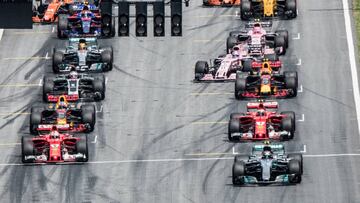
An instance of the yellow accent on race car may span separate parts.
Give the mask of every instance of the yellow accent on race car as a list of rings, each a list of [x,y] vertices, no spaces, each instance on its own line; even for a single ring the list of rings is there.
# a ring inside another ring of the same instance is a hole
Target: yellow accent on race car
[[[271,88],[269,84],[265,85],[261,85],[260,92],[262,94],[270,94],[271,92]]]
[[[67,122],[66,118],[62,118],[64,119],[57,119],[57,124],[59,125],[63,125],[67,124]]]
[[[274,8],[276,4],[276,0],[263,0],[264,11],[262,12],[264,12],[264,16],[267,17],[275,16],[274,15]]]

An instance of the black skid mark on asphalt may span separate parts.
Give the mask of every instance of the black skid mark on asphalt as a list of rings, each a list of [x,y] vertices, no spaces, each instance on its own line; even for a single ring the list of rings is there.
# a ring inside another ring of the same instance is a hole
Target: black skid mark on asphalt
[[[210,84],[211,83],[200,83],[198,84],[202,84],[195,93],[196,93],[195,98],[198,98],[200,95],[201,94],[207,89],[208,89],[208,88]]]
[[[334,102],[342,106],[344,106],[350,109],[355,109],[355,106],[351,106],[340,101],[336,99],[323,95],[315,91],[305,87],[303,87],[303,89],[314,94],[315,95],[320,97]]]
[[[145,79],[133,74],[129,73],[124,70],[120,68],[116,65],[114,63],[114,69],[117,70],[122,73],[132,78],[145,82],[155,85],[158,84],[150,80]]]
[[[207,185],[210,177],[217,164],[221,161],[223,161],[219,159],[217,160],[212,164],[210,168],[207,172],[205,176],[204,180],[202,184],[202,190],[205,195],[207,191]],[[233,146],[232,145],[225,151],[229,151],[231,150]],[[225,155],[226,154],[222,155],[221,154],[220,158],[224,157]]]

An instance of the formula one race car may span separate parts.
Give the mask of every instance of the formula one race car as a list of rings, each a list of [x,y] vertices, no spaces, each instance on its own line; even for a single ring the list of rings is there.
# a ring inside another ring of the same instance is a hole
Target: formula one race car
[[[295,132],[295,112],[289,111],[278,113],[277,111],[278,107],[278,103],[273,101],[260,101],[258,102],[247,103],[247,109],[248,109],[246,113],[233,113],[231,114],[228,126],[228,137],[230,141],[239,140],[266,140],[270,139],[285,140],[293,139]]]
[[[60,96],[56,104],[50,104],[46,107],[42,106],[32,107],[31,109],[30,122],[30,132],[33,134],[37,134],[40,132],[47,132],[51,130],[55,125],[59,131],[76,132],[91,132],[94,130],[96,119],[96,113],[95,106],[90,104],[82,105],[77,105],[73,103],[68,103],[65,96]]]
[[[203,5],[206,6],[239,6],[240,4],[240,0],[203,0]]]
[[[249,20],[252,18],[263,18],[280,17],[288,19],[296,18],[297,14],[297,1],[295,0],[242,0],[241,3],[240,7],[240,11],[241,19],[244,20]]]
[[[63,14],[59,15],[57,30],[57,34],[59,38],[74,37],[115,37],[115,18],[108,14],[101,15],[100,13],[91,11],[85,6],[82,11],[69,16]]]
[[[99,75],[79,74],[75,71],[71,71],[68,75],[49,76],[45,76],[43,80],[43,100],[46,102],[57,102],[60,96],[64,95],[67,101],[72,102],[78,101],[80,99],[95,101],[103,100],[105,97],[105,75]]]
[[[113,66],[113,51],[112,47],[108,47],[100,48],[97,43],[97,38],[82,38],[84,39],[76,38],[70,38],[66,49],[54,49],[54,53],[52,59],[52,65],[54,73],[65,72],[69,72],[74,66],[77,71],[92,71],[99,72],[108,71],[112,70]]]
[[[239,155],[235,156],[232,171],[232,181],[234,185],[255,184],[261,184],[263,185],[275,183],[282,184],[295,184],[300,183],[302,179],[303,169],[303,159],[302,154],[285,154],[285,147],[281,144],[266,144],[262,145],[257,145],[253,146],[251,155],[249,156]]]
[[[259,72],[247,73],[240,73],[236,75],[235,90],[235,99],[254,98],[262,98],[269,97],[282,98],[297,97],[298,77],[297,72],[293,71],[286,71],[282,74],[278,72],[273,72],[269,63],[264,61],[262,67]]]
[[[40,2],[40,4],[38,5],[34,5],[33,8],[33,14],[32,21],[35,23],[52,23],[56,21],[59,14],[61,14],[68,13],[69,7],[69,5],[73,3],[73,0],[45,0],[45,2]]]
[[[86,135],[74,136],[66,133],[64,134],[60,133],[54,128],[49,134],[37,136],[38,137],[28,136],[23,136],[21,145],[22,149],[22,163],[51,163],[74,162],[88,162],[88,141]]]
[[[288,35],[289,37],[288,30],[279,30],[274,32],[274,33],[264,28],[272,28],[272,23],[268,21],[269,22],[253,22],[249,22],[246,26],[246,30],[242,31],[234,31],[230,32],[229,36],[227,39],[226,46],[229,53],[235,45],[242,44],[248,51],[249,55],[254,56],[261,56],[261,57],[265,54],[273,54],[275,53],[280,55],[284,55],[289,45]]]

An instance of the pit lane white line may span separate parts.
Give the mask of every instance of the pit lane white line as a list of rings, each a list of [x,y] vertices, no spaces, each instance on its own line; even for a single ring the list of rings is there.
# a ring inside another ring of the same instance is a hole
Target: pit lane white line
[[[296,37],[292,38],[295,40],[297,40],[301,39],[301,34],[299,32]]]
[[[305,115],[303,113],[301,116],[301,119],[296,120],[299,122],[304,122],[305,120]]]
[[[347,38],[348,49],[349,55],[350,65],[351,71],[351,75],[353,86],[353,91],[355,103],[357,118],[359,137],[360,135],[360,98],[359,85],[356,64],[355,52],[354,43],[352,31],[350,14],[349,9],[348,0],[342,0],[345,23],[345,27]]]

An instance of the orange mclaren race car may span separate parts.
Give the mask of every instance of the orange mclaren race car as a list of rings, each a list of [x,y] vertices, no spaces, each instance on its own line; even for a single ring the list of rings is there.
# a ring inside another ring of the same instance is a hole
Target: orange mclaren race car
[[[235,6],[233,5],[239,6],[240,4],[240,0],[203,0],[203,5],[206,6]]]
[[[67,9],[68,5],[73,4],[73,0],[45,0],[44,2],[40,2],[40,5],[34,5],[33,10],[33,14],[32,21],[35,23],[49,23],[56,22],[57,20],[58,13],[65,12],[69,9]]]

